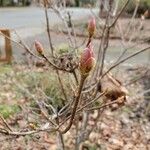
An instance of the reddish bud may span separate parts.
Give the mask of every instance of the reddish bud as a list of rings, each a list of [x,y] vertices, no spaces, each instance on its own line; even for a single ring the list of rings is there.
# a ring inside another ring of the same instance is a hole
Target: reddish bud
[[[93,36],[96,28],[96,22],[94,17],[92,17],[89,21],[88,26],[88,30],[90,38],[91,37]]]
[[[37,51],[39,54],[43,54],[44,49],[42,45],[39,41],[35,41],[35,47]]]
[[[91,42],[88,46],[88,47],[85,48],[84,51],[81,56],[80,63],[80,71],[82,75],[88,75],[88,74],[92,69],[95,65],[95,60],[94,56],[93,49],[91,46]]]

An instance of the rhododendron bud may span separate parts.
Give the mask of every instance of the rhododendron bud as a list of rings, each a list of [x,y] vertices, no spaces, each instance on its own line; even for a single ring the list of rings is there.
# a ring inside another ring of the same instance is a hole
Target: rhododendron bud
[[[89,21],[88,26],[88,30],[90,38],[91,37],[93,36],[96,28],[96,24],[95,19],[93,16]]]
[[[88,75],[89,73],[95,65],[95,60],[93,50],[92,46],[91,48],[91,42],[88,46],[88,47],[85,48],[81,56],[80,65],[80,69],[81,75]]]
[[[42,45],[39,41],[35,41],[35,47],[37,51],[39,54],[43,54],[44,49]]]

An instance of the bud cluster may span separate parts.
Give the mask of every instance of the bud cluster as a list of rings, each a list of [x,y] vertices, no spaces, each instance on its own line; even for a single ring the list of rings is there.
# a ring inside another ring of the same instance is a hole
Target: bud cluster
[[[88,47],[85,48],[81,56],[80,63],[80,69],[81,75],[88,75],[89,73],[95,65],[95,60],[94,56],[93,49],[91,46],[91,42],[88,46]]]
[[[80,65],[79,67],[81,75],[84,76],[88,76],[89,74],[89,73],[95,65],[95,59],[93,49],[91,42],[91,40],[89,40],[87,45],[82,54],[81,53]],[[88,28],[89,35],[89,39],[91,39],[91,37],[93,37],[96,27],[95,19],[93,18],[92,17],[89,21]]]

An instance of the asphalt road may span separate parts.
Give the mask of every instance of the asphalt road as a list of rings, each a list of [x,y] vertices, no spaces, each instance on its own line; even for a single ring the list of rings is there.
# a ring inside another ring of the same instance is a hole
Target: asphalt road
[[[29,46],[29,47],[33,48],[33,43],[35,39],[37,39],[41,41],[45,46],[46,47],[48,46],[48,42],[47,35],[45,31],[45,20],[44,9],[35,7],[29,7],[27,8],[0,8],[0,28],[5,28],[14,29],[18,32],[21,37]],[[72,9],[67,9],[72,15],[73,22],[74,21],[81,20],[83,19],[87,19],[90,15],[91,17],[91,12],[89,9],[79,8],[70,8]],[[149,52],[140,55],[131,60],[129,63],[134,64],[138,64],[148,62],[150,55],[149,57]],[[108,61],[115,60],[119,54],[120,52],[120,47],[118,44],[116,48],[116,46],[111,46],[111,51],[108,52],[107,59]],[[48,13],[51,27],[62,22],[60,19],[52,10],[48,10]],[[21,60],[23,59],[22,54],[24,51],[19,47],[15,44],[13,42],[13,53],[15,60]],[[53,42],[57,45],[61,43],[65,43],[65,37],[61,37],[54,34],[53,38]],[[12,38],[17,41],[17,37],[12,33]],[[94,46],[98,48],[98,44],[94,44],[96,45]],[[97,11],[99,10],[94,10],[95,13],[99,12]],[[0,38],[0,46],[2,41]],[[63,10],[62,13],[66,13]],[[132,51],[128,53],[128,54],[132,53]],[[117,50],[114,51],[113,49],[117,49]]]
[[[44,9],[36,7],[26,7],[24,8],[0,8],[0,28],[7,28],[11,29],[26,28],[41,27],[45,26],[45,20]],[[89,9],[83,8],[73,8],[65,10],[68,11],[72,14],[72,19],[75,20],[84,18],[89,16],[90,14],[91,16],[91,12]],[[59,23],[61,21],[57,15],[50,9],[49,8],[48,12],[50,23],[51,26],[57,24],[55,23]],[[63,11],[62,9],[61,13],[65,13],[64,9]],[[94,12],[97,12],[99,10],[94,10]]]
[[[42,33],[45,31],[46,25],[45,12],[43,8],[35,7],[23,7],[19,8],[0,8],[0,29],[5,28],[7,28],[11,30],[12,35],[13,39],[16,39],[16,37],[13,33],[13,29],[15,29],[17,32],[21,37],[21,38],[25,39],[29,37],[33,37],[34,36]],[[66,16],[66,11],[71,13],[72,19],[74,21],[75,21],[89,18],[91,15],[91,11],[90,9],[82,8],[69,8],[65,10],[61,10],[62,15]],[[51,27],[56,25],[62,23],[62,20],[50,9],[48,9],[48,13],[50,24]],[[94,9],[93,12],[97,13],[98,11],[98,9]],[[2,42],[0,39],[0,46]]]

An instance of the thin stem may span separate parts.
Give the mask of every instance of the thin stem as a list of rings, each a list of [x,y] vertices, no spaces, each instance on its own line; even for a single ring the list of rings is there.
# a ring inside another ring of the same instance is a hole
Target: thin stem
[[[127,0],[126,2],[119,13],[114,21],[110,26],[111,27],[113,27],[116,23],[119,18],[125,9],[128,4],[130,0]]]
[[[138,51],[139,52],[135,52],[135,53],[130,55],[122,60],[118,62],[109,68],[99,79],[103,78],[104,76],[114,68],[127,60],[143,52],[145,52],[145,51],[150,49],[150,45],[149,47],[143,49]]]
[[[125,96],[121,97],[113,101],[100,106],[94,107],[86,110],[88,111],[97,110],[97,109],[101,109],[114,104],[119,102],[120,101],[124,98],[124,97]]]
[[[88,103],[83,106],[84,107],[79,108],[76,112],[76,114],[80,112],[85,108],[92,104],[93,103],[105,94],[107,93],[105,92],[102,93],[97,97]],[[60,126],[61,126],[65,123],[66,123],[67,120],[71,118],[71,115],[69,116],[62,122],[61,123],[58,128],[60,128]]]
[[[56,72],[60,86],[65,99],[67,102],[67,94],[66,94],[64,86],[62,81],[58,70],[56,70]]]
[[[59,142],[60,150],[65,150],[65,148],[63,136],[61,132],[59,130],[58,132],[58,136],[59,140],[58,138]],[[58,114],[57,112],[56,122],[58,126],[59,125],[59,121]]]
[[[41,129],[41,128],[33,131],[21,132],[10,131],[3,129],[2,131],[0,128],[0,133],[8,135],[20,136],[24,136],[33,134],[41,132],[50,131],[48,132],[53,132],[57,131],[57,127],[55,130],[55,128],[51,128]]]
[[[13,130],[11,128],[3,117],[4,116],[0,115],[0,118],[6,127],[11,131]]]
[[[55,69],[60,70],[66,72],[72,73],[73,71],[73,70],[77,68],[77,66],[76,66],[73,68],[67,69],[60,67],[56,65],[52,62],[43,54],[41,55],[49,64],[50,65]]]
[[[73,109],[71,114],[71,118],[69,124],[65,129],[66,130],[61,131],[62,134],[66,133],[71,127],[73,123],[74,118],[75,116],[79,101],[80,101],[80,97],[81,97],[82,90],[84,83],[85,80],[87,76],[85,76],[81,75],[81,79],[78,91],[77,96],[74,103]]]
[[[17,33],[18,32],[15,32],[17,36],[18,36],[20,41],[18,42],[9,37],[5,35],[1,32],[0,31],[0,35],[4,36],[5,37],[13,42],[22,48],[26,50],[26,53],[27,51],[30,55],[35,57],[36,58],[41,59],[41,58],[34,54],[26,44],[22,41],[20,37]]]
[[[49,24],[49,20],[48,16],[47,5],[45,0],[43,0],[44,4],[45,12],[46,23],[47,27],[47,31],[49,42],[49,43],[51,50],[52,55],[53,57],[53,53],[54,49],[52,43],[50,31]]]

